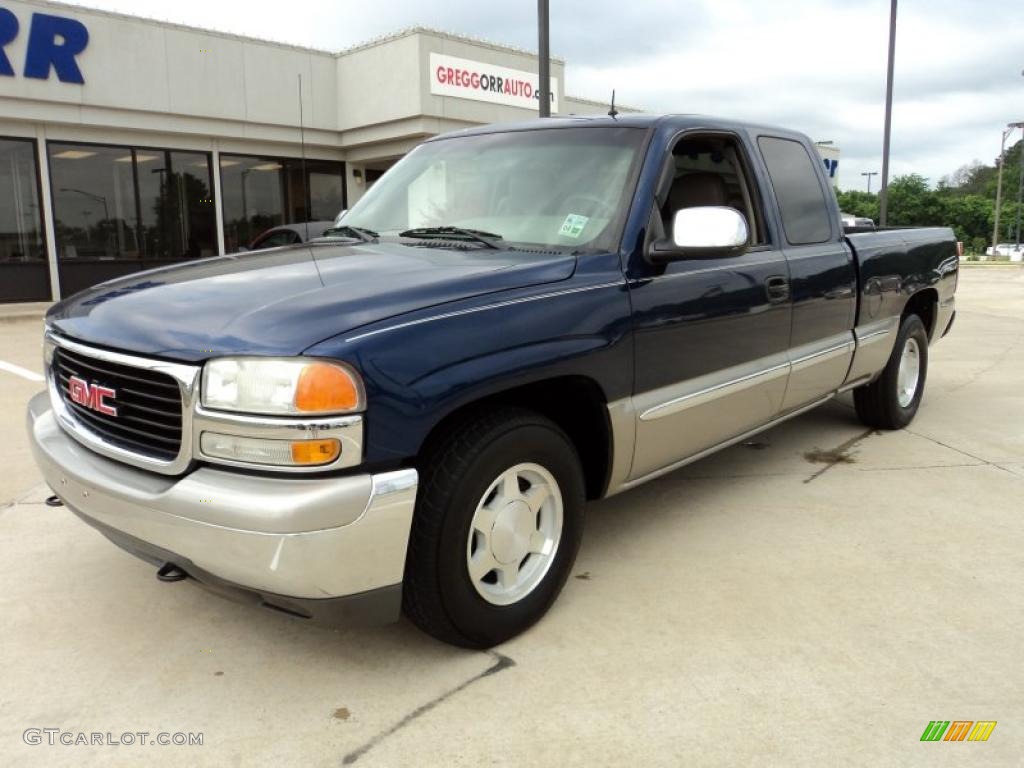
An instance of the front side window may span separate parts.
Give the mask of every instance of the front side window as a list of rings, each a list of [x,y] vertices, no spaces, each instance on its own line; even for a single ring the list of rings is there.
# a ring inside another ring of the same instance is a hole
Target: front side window
[[[645,133],[643,129],[620,127],[545,129],[455,137],[425,143],[401,160],[380,179],[347,214],[342,223],[384,234],[397,234],[410,229],[438,227],[473,229],[499,236],[508,243],[538,246],[606,249],[614,247],[618,236],[618,225],[632,191],[632,182]]]
[[[674,144],[671,158],[673,175],[672,182],[660,211],[665,234],[671,238],[674,216],[678,211],[687,208],[709,206],[731,207],[741,213],[746,221],[751,247],[767,243],[763,218],[763,211],[757,189],[748,170],[749,164],[736,137],[716,135],[707,136],[687,135]]]

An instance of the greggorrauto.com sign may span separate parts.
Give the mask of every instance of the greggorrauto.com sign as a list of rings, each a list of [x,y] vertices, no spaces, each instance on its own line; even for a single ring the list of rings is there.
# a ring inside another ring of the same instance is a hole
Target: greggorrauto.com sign
[[[538,74],[435,53],[430,53],[430,92],[434,94],[481,101],[523,108],[536,111],[538,107],[537,96]],[[558,112],[557,78],[551,77],[551,112]]]

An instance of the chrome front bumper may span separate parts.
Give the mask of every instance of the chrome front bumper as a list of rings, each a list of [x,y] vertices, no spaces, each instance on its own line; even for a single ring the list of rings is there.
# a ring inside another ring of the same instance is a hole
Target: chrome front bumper
[[[388,588],[399,595],[418,481],[416,470],[326,478],[254,475],[204,466],[178,478],[159,475],[116,462],[91,451],[65,433],[57,423],[47,393],[40,393],[29,403],[27,419],[32,450],[47,483],[69,508],[127,549],[146,549],[174,554],[187,572],[191,567],[222,582],[260,595],[267,594],[309,601],[365,594]],[[125,546],[116,534],[140,546]]]

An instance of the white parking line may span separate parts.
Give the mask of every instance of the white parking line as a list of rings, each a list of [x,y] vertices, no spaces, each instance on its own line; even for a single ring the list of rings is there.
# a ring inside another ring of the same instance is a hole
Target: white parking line
[[[43,376],[34,372],[11,363],[0,360],[0,370],[8,372],[34,382],[41,382],[45,380]]]

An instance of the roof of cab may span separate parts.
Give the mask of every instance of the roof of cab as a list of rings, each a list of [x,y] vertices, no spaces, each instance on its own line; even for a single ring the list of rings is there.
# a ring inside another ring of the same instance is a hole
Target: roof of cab
[[[740,129],[764,130],[779,135],[795,135],[796,131],[779,127],[751,123],[706,115],[692,114],[640,114],[630,113],[613,117],[601,115],[595,116],[558,116],[547,118],[535,118],[519,122],[490,124],[472,127],[439,135],[427,141],[434,141],[463,136],[543,129],[557,129],[587,127],[618,127],[651,128],[667,123],[677,128]]]

